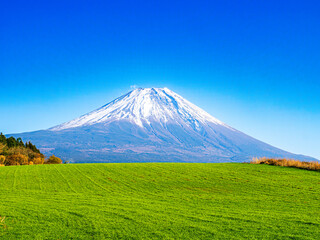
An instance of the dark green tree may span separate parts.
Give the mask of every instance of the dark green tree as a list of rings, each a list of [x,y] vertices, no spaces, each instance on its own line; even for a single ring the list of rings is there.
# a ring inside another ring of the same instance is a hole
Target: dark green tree
[[[6,139],[6,143],[9,149],[10,148],[15,147],[19,144],[18,143],[14,137],[10,137]]]
[[[21,138],[19,138],[21,137],[17,138],[17,145],[21,147],[24,147],[24,144]]]
[[[0,143],[6,144],[6,139],[5,134],[4,136],[2,132],[1,131],[0,138]]]
[[[39,149],[37,149],[35,145],[34,145],[29,141],[30,142],[26,142],[25,147],[31,149],[32,151],[36,153],[40,153]]]

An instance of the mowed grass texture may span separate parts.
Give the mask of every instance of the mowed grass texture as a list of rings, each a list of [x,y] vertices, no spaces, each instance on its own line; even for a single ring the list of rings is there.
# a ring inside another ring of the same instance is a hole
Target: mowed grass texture
[[[6,228],[0,225],[0,238],[7,239],[152,239],[320,239],[320,172],[274,166],[228,163],[221,164],[169,163],[128,163],[126,164],[91,164],[45,165],[0,167],[0,216],[5,218]]]

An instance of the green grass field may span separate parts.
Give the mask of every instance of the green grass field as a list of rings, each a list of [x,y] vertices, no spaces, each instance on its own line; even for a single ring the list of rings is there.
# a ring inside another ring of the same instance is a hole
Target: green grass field
[[[221,164],[141,163],[130,163],[126,164],[87,164],[43,165],[0,167],[0,217],[5,217],[4,224],[8,227],[0,226],[0,239],[103,239],[107,238],[124,239],[320,239],[320,172],[273,166],[229,163]]]

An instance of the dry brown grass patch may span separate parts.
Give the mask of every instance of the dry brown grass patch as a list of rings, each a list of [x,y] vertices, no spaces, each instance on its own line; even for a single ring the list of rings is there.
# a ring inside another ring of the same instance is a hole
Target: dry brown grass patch
[[[296,160],[292,159],[282,159],[268,158],[265,157],[261,158],[255,158],[250,161],[251,164],[263,164],[288,167],[293,167],[303,169],[311,170],[316,171],[320,171],[320,163],[316,161],[309,162]]]
[[[5,217],[1,217],[0,215],[0,228],[2,228],[6,229],[7,227],[5,223]]]

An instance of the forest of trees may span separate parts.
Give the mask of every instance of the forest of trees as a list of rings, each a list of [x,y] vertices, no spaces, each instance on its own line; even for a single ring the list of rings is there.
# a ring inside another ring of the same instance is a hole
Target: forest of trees
[[[61,164],[63,160],[53,155],[47,159],[45,157],[37,148],[37,147],[30,142],[26,142],[25,145],[20,137],[16,139],[13,137],[6,138],[6,136],[1,133],[0,136],[0,166],[19,165],[47,164]]]

